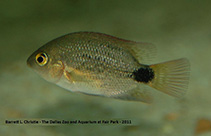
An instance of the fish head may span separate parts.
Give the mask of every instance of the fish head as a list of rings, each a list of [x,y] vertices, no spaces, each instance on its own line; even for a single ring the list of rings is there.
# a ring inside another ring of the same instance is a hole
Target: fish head
[[[59,54],[59,50],[57,46],[54,46],[54,45],[50,43],[43,46],[37,50],[33,53],[32,54],[27,60],[27,65],[31,68],[41,76],[45,79],[50,82],[57,83],[60,79],[63,74],[64,70],[64,65]]]

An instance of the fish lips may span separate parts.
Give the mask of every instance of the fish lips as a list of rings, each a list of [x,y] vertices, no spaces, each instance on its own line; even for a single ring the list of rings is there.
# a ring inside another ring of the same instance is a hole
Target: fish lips
[[[27,60],[27,66],[31,68],[32,68],[32,63],[33,61],[31,55]]]

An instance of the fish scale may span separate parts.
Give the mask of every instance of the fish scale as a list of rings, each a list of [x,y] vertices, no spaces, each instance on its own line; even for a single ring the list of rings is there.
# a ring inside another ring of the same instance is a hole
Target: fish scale
[[[133,72],[134,68],[135,68],[134,64],[132,65],[135,61],[134,60],[129,53],[124,53],[123,49],[114,46],[110,43],[108,47],[108,44],[100,44],[98,43],[102,41],[95,40],[97,41],[91,41],[91,43],[89,39],[86,41],[90,44],[86,44],[86,42],[83,42],[83,44],[79,46],[80,43],[76,43],[72,45],[68,46],[68,51],[66,47],[67,46],[59,46],[62,51],[64,54],[64,58],[67,59],[68,57],[68,61],[66,63],[77,69],[81,70],[96,71],[102,71],[98,68],[104,69],[111,72],[113,71],[115,74],[119,72],[122,73],[122,71],[124,71],[128,74],[129,72]],[[86,65],[86,67],[81,67],[81,65]],[[75,60],[76,61],[71,61],[71,60]],[[101,67],[98,66],[100,65]]]

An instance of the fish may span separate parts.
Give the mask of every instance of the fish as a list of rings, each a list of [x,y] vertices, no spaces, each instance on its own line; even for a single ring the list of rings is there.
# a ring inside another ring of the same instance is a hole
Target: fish
[[[150,64],[156,51],[155,45],[150,43],[132,41],[97,32],[73,32],[75,33],[70,33],[55,39],[47,43],[35,51],[27,60],[27,65],[31,68],[46,80],[55,84],[72,92],[77,92],[89,95],[106,97],[130,101],[137,101],[147,103],[152,103],[154,99],[153,92],[157,90],[164,93],[177,98],[183,98],[187,90],[190,71],[190,64],[187,58],[182,58],[154,64]]]

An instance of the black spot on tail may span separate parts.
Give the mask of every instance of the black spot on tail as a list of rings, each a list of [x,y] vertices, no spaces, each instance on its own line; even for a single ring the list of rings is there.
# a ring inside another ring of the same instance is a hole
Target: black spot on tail
[[[153,79],[154,77],[154,73],[153,69],[148,66],[144,67],[142,67],[137,70],[136,69],[133,73],[133,76],[136,81],[141,82],[147,83]]]

